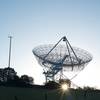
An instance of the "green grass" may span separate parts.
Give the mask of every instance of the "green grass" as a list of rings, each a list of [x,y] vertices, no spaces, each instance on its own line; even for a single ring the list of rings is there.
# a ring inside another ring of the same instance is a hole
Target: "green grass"
[[[89,91],[81,90],[72,90],[74,89],[67,91],[65,92],[67,93],[64,93],[60,90],[51,90],[39,88],[29,88],[13,87],[6,87],[0,86],[0,100],[100,100],[100,91],[98,90],[87,90]]]

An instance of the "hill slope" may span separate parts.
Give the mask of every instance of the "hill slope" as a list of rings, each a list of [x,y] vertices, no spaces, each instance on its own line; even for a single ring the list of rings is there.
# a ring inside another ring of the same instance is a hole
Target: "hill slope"
[[[8,87],[0,86],[0,100],[100,100],[100,91],[98,90],[78,90],[70,89],[70,90],[65,92],[65,93],[60,90],[54,89],[47,89],[40,87],[26,88],[22,87],[24,88],[18,87]]]

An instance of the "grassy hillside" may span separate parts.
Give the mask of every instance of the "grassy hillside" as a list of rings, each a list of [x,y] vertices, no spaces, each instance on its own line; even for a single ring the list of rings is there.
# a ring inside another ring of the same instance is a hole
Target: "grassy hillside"
[[[18,87],[5,87],[1,86],[0,89],[0,100],[100,100],[100,91],[98,90],[75,90],[71,89],[65,92],[65,93],[60,90],[61,89],[57,90],[57,89],[50,90],[42,88],[26,88],[22,87],[24,88]]]

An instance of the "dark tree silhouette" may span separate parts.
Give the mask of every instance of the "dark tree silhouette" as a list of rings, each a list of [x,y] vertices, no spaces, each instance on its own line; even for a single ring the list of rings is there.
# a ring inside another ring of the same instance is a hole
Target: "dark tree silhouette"
[[[8,68],[0,69],[0,82],[6,82],[10,80],[13,80],[16,75],[17,74],[13,68],[12,68],[6,67]]]
[[[49,89],[53,89],[61,87],[60,86],[60,84],[53,81],[49,81],[49,82],[45,84],[45,87]]]
[[[22,75],[20,79],[24,82],[28,84],[33,84],[34,82],[33,83],[33,78],[28,76],[29,75]]]
[[[19,77],[13,68],[8,67],[6,68],[2,69],[4,68],[0,69],[0,85],[11,86],[19,86],[23,87],[24,86],[31,86],[34,82],[32,81],[34,81],[32,77],[30,77],[27,75],[23,75],[20,77]]]

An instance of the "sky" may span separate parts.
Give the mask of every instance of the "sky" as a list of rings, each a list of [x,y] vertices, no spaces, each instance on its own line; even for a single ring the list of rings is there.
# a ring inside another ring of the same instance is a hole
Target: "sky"
[[[24,74],[34,77],[35,84],[43,84],[45,81],[42,68],[37,62],[32,52],[32,49],[37,46],[41,44],[43,44],[56,43],[61,37],[66,35],[72,46],[75,46],[84,49],[88,51],[92,54],[93,58],[93,59],[78,76],[74,79],[73,80],[74,83],[80,86],[90,86],[98,88],[100,88],[100,45],[99,47],[100,39],[100,0],[0,0],[0,68],[8,67],[8,59],[9,41],[8,37],[9,35],[13,36],[12,43],[11,67],[14,68],[18,75],[20,76]]]

